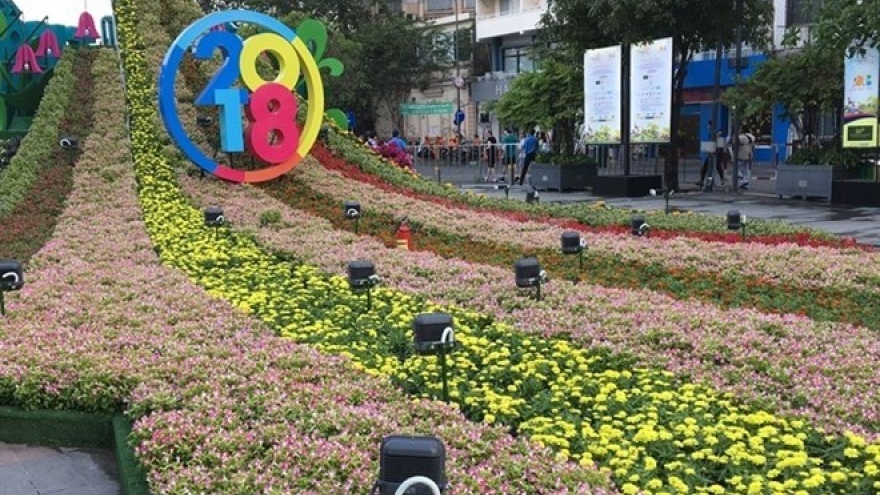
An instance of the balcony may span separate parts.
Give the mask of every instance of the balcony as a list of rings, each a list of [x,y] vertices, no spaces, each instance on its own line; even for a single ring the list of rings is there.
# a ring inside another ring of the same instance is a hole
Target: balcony
[[[477,2],[476,36],[477,40],[533,31],[537,29],[542,15],[547,9],[546,0],[490,0]]]

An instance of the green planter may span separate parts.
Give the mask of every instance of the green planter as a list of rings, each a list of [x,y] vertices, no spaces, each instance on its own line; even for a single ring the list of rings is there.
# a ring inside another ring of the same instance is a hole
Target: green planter
[[[593,187],[597,173],[597,164],[585,159],[584,161],[559,165],[551,163],[533,162],[530,167],[531,185],[539,190],[554,190],[558,191],[571,190],[583,190]]]

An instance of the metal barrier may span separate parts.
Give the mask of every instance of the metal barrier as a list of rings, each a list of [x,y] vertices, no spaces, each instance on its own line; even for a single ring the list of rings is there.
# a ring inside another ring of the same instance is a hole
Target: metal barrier
[[[503,182],[509,182],[511,178],[511,170],[510,163],[506,160],[502,143],[491,146],[487,144],[476,145],[465,143],[457,146],[437,145],[410,145],[407,150],[413,157],[413,162],[415,169],[424,175],[429,171],[441,181],[443,176],[454,177],[460,181],[465,179],[472,180],[477,183],[490,181],[503,178]],[[495,155],[494,178],[490,173],[490,147]],[[513,172],[518,171],[521,165],[518,161],[514,161]]]

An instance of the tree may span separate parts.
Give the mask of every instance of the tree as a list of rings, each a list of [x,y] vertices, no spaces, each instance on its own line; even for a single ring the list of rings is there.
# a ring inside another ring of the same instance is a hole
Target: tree
[[[554,0],[542,20],[544,43],[561,43],[581,53],[587,49],[621,43],[628,44],[647,42],[661,37],[672,37],[675,49],[671,127],[671,148],[677,151],[679,142],[678,130],[683,99],[684,80],[688,64],[696,53],[715,48],[719,42],[727,48],[734,43],[737,20],[733,0],[723,2],[700,0]],[[754,47],[766,47],[772,22],[772,3],[765,0],[743,0],[743,40]],[[678,152],[667,153],[664,171],[666,185],[671,188],[678,188]]]
[[[540,71],[522,74],[511,83],[509,90],[491,107],[500,121],[524,129],[539,125],[543,128],[552,128],[554,132],[554,151],[562,157],[571,157],[574,153],[575,127],[579,112],[583,102],[583,74],[581,66],[568,64],[559,58],[542,59]]]
[[[815,135],[820,113],[838,109],[842,101],[843,83],[843,66],[841,53],[820,49],[813,45],[808,45],[802,49],[780,53],[761,64],[752,76],[737,87],[727,90],[723,96],[724,103],[735,108],[743,120],[764,114],[773,113],[774,104],[780,104],[795,127],[798,135],[804,138]]]
[[[864,46],[877,46],[880,42],[880,0],[823,0],[817,25],[817,44],[820,49],[834,51],[840,54],[849,49],[854,49]]]

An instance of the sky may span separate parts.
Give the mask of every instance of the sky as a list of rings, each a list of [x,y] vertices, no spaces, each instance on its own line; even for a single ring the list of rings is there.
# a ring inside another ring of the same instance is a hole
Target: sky
[[[77,25],[79,17],[84,11],[88,11],[93,17],[96,25],[100,31],[100,18],[112,14],[111,0],[13,0],[23,12],[23,21],[41,21],[45,16],[49,16],[49,23],[73,26]]]

